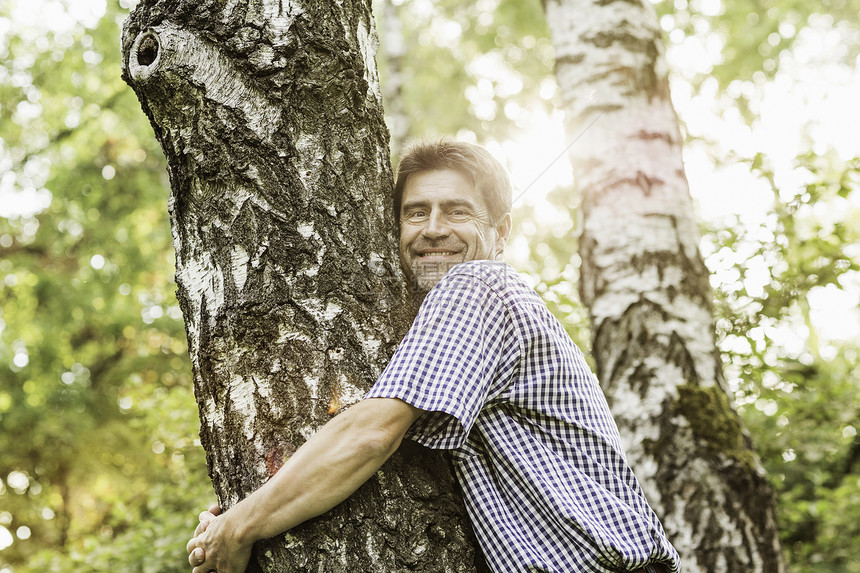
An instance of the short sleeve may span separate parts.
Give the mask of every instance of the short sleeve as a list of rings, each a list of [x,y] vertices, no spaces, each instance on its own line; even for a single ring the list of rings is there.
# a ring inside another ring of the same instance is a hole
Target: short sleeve
[[[366,397],[398,398],[425,412],[407,432],[406,437],[434,449],[454,449],[463,445],[479,413],[488,401],[504,391],[506,383],[504,372],[507,359],[518,346],[513,336],[509,318],[500,296],[480,278],[471,274],[456,273],[455,266],[426,297],[412,326],[384,371]]]

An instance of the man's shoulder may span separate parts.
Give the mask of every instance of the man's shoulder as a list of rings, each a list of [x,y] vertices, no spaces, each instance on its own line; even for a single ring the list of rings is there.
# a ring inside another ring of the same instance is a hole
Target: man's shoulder
[[[440,301],[469,300],[480,301],[482,305],[491,300],[496,301],[518,320],[532,321],[537,320],[544,324],[557,321],[527,279],[506,262],[491,260],[475,260],[461,263],[451,268],[441,281],[433,288],[437,290],[435,300]]]
[[[508,264],[501,261],[487,260],[475,260],[457,264],[450,269],[438,284],[433,287],[422,305],[422,309],[451,304],[458,306],[462,303],[482,306],[491,303],[496,303],[514,312],[525,303],[540,301],[539,297],[522,276]]]

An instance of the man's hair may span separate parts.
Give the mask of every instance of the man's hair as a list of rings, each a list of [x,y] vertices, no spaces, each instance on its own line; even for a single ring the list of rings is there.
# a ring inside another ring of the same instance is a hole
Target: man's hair
[[[393,198],[395,220],[399,225],[402,197],[408,176],[418,172],[449,169],[458,171],[471,180],[474,188],[480,192],[488,207],[493,224],[497,223],[503,216],[511,211],[512,203],[512,187],[506,169],[485,149],[481,146],[447,138],[415,140],[407,146],[398,166]]]

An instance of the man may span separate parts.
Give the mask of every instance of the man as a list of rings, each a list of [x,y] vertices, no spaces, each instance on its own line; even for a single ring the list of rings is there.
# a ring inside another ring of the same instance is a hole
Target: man
[[[610,573],[678,571],[678,558],[624,458],[617,430],[604,398],[581,353],[535,293],[508,265],[498,261],[511,231],[511,186],[504,169],[483,147],[443,140],[412,145],[399,165],[394,202],[400,228],[400,260],[414,292],[424,299],[413,325],[380,378],[362,401],[333,419],[299,449],[269,482],[221,516],[217,506],[206,512],[187,547],[193,573],[245,571],[253,542],[282,532],[337,505],[368,479],[407,437],[426,446],[450,450],[469,514],[489,566],[498,573],[525,571]]]

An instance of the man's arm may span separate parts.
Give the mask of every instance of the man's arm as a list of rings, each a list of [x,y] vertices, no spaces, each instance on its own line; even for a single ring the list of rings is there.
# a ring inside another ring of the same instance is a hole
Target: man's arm
[[[363,484],[398,448],[405,432],[423,412],[400,400],[391,398],[371,398],[358,403],[330,421],[300,448],[267,483],[222,515],[207,514],[187,546],[194,573],[213,571],[220,573],[243,572],[250,557],[252,544],[257,540],[273,536],[327,511],[345,499]],[[205,561],[200,563],[198,547],[202,549]]]

